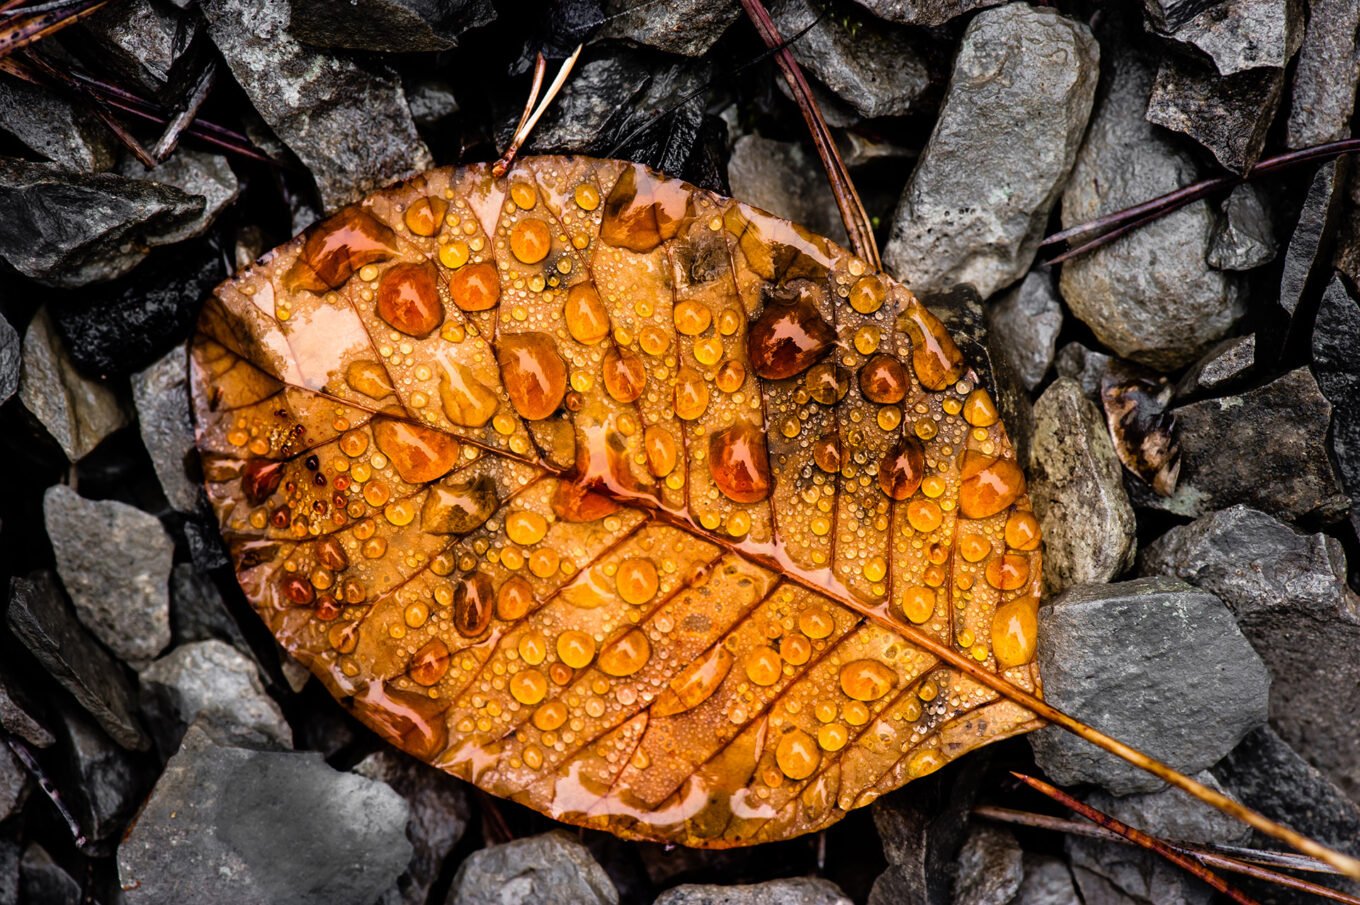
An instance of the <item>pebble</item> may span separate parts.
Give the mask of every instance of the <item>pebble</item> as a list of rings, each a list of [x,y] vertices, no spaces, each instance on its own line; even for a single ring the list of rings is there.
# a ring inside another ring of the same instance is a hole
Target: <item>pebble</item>
[[[127,417],[116,395],[104,385],[87,378],[77,371],[58,338],[46,309],[40,309],[29,324],[23,340],[18,395],[25,408],[40,422],[71,462],[79,461],[109,435],[127,423]]]
[[[1232,0],[1214,5],[1180,0],[1146,0],[1144,6],[1148,21],[1154,30],[1207,56],[1217,72],[1227,77],[1242,72],[1284,68],[1296,50],[1302,37],[1303,21],[1299,6],[1289,0]]]
[[[955,884],[954,905],[1006,905],[1013,900],[1023,881],[1024,874],[1022,850],[1011,830],[985,823],[972,828],[958,856],[958,874]]]
[[[147,0],[126,0],[103,8],[81,23],[81,28],[100,49],[101,61],[124,79],[154,96],[173,94],[173,83],[186,78],[192,65],[203,61],[205,47],[200,38],[202,26],[198,18],[172,6]]]
[[[147,170],[136,160],[126,159],[118,170],[125,176],[179,189],[190,196],[203,199],[202,209],[196,217],[160,234],[158,244],[171,244],[181,242],[204,234],[222,212],[238,198],[240,184],[226,156],[179,147],[170,157],[153,169]]]
[[[1256,340],[1255,333],[1223,340],[1214,346],[1198,361],[1188,369],[1176,386],[1176,396],[1182,398],[1211,393],[1221,393],[1243,383],[1252,373],[1256,365]]]
[[[187,726],[196,723],[220,745],[267,749],[292,749],[293,735],[277,703],[266,694],[253,661],[223,641],[209,640],[184,644],[141,670],[142,707],[150,723],[156,727],[158,741],[165,752],[175,751]]]
[[[0,822],[7,820],[21,809],[30,791],[29,774],[23,765],[6,744],[0,748]]]
[[[172,569],[169,585],[170,591],[170,615],[173,641],[177,645],[213,639],[227,642],[243,653],[250,653],[250,648],[215,584],[192,563],[180,563]]]
[[[1279,303],[1292,316],[1306,299],[1313,297],[1310,291],[1319,281],[1331,278],[1331,244],[1335,234],[1340,212],[1346,202],[1345,171],[1341,161],[1333,160],[1319,166],[1305,195],[1299,217],[1286,249],[1281,277]]]
[[[462,33],[491,24],[496,18],[496,10],[491,0],[443,0],[433,3],[422,0],[351,0],[342,4],[313,0],[296,0],[290,4],[289,33],[299,41],[307,45],[393,53],[431,52],[448,50],[457,46]]]
[[[1014,905],[1084,905],[1077,891],[1070,867],[1062,858],[1025,852],[1023,859],[1024,878],[1013,900]]]
[[[1245,845],[1253,833],[1250,826],[1194,798],[1177,788],[1168,787],[1159,791],[1118,796],[1096,789],[1085,798],[1088,804],[1124,823],[1165,840],[1195,844]],[[1209,770],[1196,773],[1194,779],[1217,792],[1233,797]]]
[[[1222,204],[1207,256],[1208,264],[1220,270],[1247,271],[1272,261],[1277,251],[1273,224],[1264,193],[1253,185],[1245,184],[1234,188]]]
[[[1360,74],[1360,46],[1356,43],[1360,32],[1360,0],[1312,0],[1308,5],[1308,18],[1292,81],[1290,105],[1284,142],[1292,150],[1349,137],[1350,123],[1355,104],[1357,78]]]
[[[819,162],[800,143],[776,141],[752,134],[740,137],[733,146],[727,169],[728,180],[734,196],[755,207],[792,221],[843,245],[848,241],[828,182]]]
[[[1082,902],[1086,905],[1141,905],[1146,902],[1161,905],[1211,905],[1213,890],[1190,876],[1181,868],[1156,855],[1135,847],[1069,835],[1065,841],[1065,848]]]
[[[86,173],[106,170],[114,164],[115,148],[113,136],[93,114],[60,97],[16,79],[0,80],[0,131],[10,135],[30,150],[47,160],[66,168]]]
[[[131,663],[154,658],[170,641],[168,580],[174,551],[173,541],[163,530],[158,519],[134,507],[113,500],[89,501],[64,485],[55,485],[45,492],[43,507],[45,525],[56,557],[57,570],[82,622],[119,657]]]
[[[16,675],[0,669],[0,728],[37,748],[46,748],[52,745],[55,740],[50,731],[32,716],[33,709],[28,698],[24,693]]]
[[[0,316],[0,406],[8,401],[18,390],[21,370],[22,348],[18,333],[6,317]]]
[[[132,376],[131,384],[140,433],[163,491],[172,508],[182,511],[193,511],[199,506],[202,494],[198,481],[190,475],[189,468],[197,475],[199,469],[189,408],[189,393],[187,379],[187,357],[183,348],[176,347],[150,366]]]
[[[1343,485],[1351,500],[1350,522],[1360,532],[1360,306],[1340,277],[1334,275],[1324,294],[1316,317],[1312,339],[1313,371],[1320,388],[1333,407],[1330,444]]]
[[[675,887],[664,892],[655,900],[654,905],[851,905],[852,901],[831,881],[818,878],[793,878],[774,880],[756,884],[716,885],[688,884]]]
[[[613,882],[584,846],[566,832],[556,831],[484,848],[472,854],[461,864],[444,905],[533,905],[548,901],[564,905],[618,905],[619,897]]]
[[[1024,275],[1032,263],[1049,214],[1067,180],[1090,115],[1099,71],[1099,49],[1086,26],[1048,10],[1013,3],[977,15],[966,30],[938,121],[901,198],[883,256],[890,271],[916,292],[941,291],[958,282],[971,284],[984,299]]]
[[[1265,666],[1236,625],[1228,608],[1217,597],[1176,580],[1163,577],[1074,587],[1048,602],[1040,611],[1040,634],[1037,659],[1049,703],[1182,772],[1196,772],[1212,765],[1233,748],[1244,735],[1266,721],[1269,677]],[[1029,735],[1039,765],[1057,784],[1095,783],[1118,795],[1161,789],[1161,781],[1059,728],[1047,727]]]
[[[1060,300],[1048,272],[1031,271],[1019,285],[987,308],[987,322],[992,344],[1011,360],[1014,371],[1026,389],[1032,391],[1042,383],[1054,361],[1057,338],[1063,322]]]
[[[689,57],[698,57],[706,53],[742,14],[740,5],[729,0],[674,0],[658,5],[641,5],[633,0],[605,0],[601,7],[606,21],[597,38],[613,38],[637,45]]]

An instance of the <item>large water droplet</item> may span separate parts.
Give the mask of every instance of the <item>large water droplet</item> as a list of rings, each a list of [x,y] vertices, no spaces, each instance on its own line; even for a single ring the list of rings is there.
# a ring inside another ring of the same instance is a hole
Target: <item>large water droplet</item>
[[[795,376],[809,369],[833,347],[835,337],[834,330],[821,316],[813,304],[800,296],[788,304],[771,299],[749,329],[749,354],[753,369],[758,376],[768,379],[783,379]]]
[[[547,334],[535,332],[502,334],[497,352],[503,383],[511,402],[522,417],[529,420],[538,420],[546,418],[555,412],[561,404],[568,385],[568,374],[566,364],[557,350],[554,340]]]
[[[478,528],[488,520],[499,504],[494,482],[488,476],[479,476],[473,479],[433,485],[421,510],[421,529],[434,534],[466,534]]]
[[[452,621],[456,630],[465,637],[474,638],[484,633],[490,624],[494,609],[494,591],[491,578],[485,572],[477,571],[461,580],[457,585],[454,592]]]
[[[305,289],[318,292],[339,288],[362,266],[387,260],[397,253],[396,237],[391,229],[360,208],[349,207],[317,225],[309,232],[297,259],[286,275],[285,282],[290,289]]]
[[[458,463],[461,447],[459,441],[450,435],[417,424],[381,416],[373,418],[372,429],[375,441],[402,479],[408,483],[419,484],[435,480],[447,473]]]
[[[441,325],[444,319],[443,304],[438,292],[434,265],[428,262],[415,264],[407,263],[394,265],[384,272],[379,281],[376,310],[379,317],[397,331],[422,339]]]
[[[735,502],[750,503],[766,499],[771,489],[771,474],[765,437],[754,425],[743,419],[711,436],[709,447],[711,476],[720,491]]]
[[[924,474],[924,450],[920,441],[915,436],[903,436],[879,463],[878,482],[881,490],[891,498],[899,501],[908,499],[920,487]]]

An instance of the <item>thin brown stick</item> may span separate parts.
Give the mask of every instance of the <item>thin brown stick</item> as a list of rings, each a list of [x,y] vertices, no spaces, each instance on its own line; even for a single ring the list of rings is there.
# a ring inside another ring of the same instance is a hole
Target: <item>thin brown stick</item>
[[[208,96],[215,82],[217,71],[215,61],[209,60],[203,67],[193,87],[186,98],[181,108],[167,124],[163,133],[152,149],[152,154],[159,163],[165,161],[178,145],[181,136],[192,123]]]
[[[83,88],[80,84],[69,80],[60,70],[50,64],[37,53],[25,51],[20,55],[21,59],[5,59],[0,61],[7,64],[18,63],[29,67],[51,83],[64,84],[81,99],[119,141],[147,168],[155,168],[157,160],[123,124],[104,101]]]
[[[774,56],[807,123],[813,142],[825,168],[852,250],[877,270],[882,270],[882,263],[870,220],[805,76],[761,0],[741,0],[743,8],[767,46],[775,51]]]
[[[561,90],[584,48],[583,43],[566,59],[536,107],[534,106],[546,67],[546,61],[542,54],[538,54],[533,85],[529,99],[512,139],[504,154],[493,164],[492,175],[496,178],[503,176],[512,165],[519,150],[543,115]]]
[[[492,175],[498,178],[506,172],[513,161],[523,140],[522,135],[538,100],[546,72],[546,59],[540,51],[536,56],[534,71],[530,89],[524,108],[505,152],[492,166]]]
[[[21,8],[8,10],[10,20],[0,27],[0,58],[38,41],[91,15],[106,4],[109,0],[77,0],[58,8],[29,14]]]
[[[1124,837],[1132,842],[1157,854],[1177,865],[1241,905],[1258,905],[1255,900],[1233,887],[1194,858],[1184,854],[1158,839],[1124,823],[1076,799],[1045,781],[1011,770],[1011,775],[1053,799],[1076,811],[1095,823]]]

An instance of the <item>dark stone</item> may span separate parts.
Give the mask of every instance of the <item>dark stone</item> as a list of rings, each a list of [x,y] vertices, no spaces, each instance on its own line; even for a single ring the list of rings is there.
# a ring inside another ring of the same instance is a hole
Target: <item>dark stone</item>
[[[607,874],[580,842],[562,831],[519,839],[473,852],[460,866],[445,905],[529,905],[549,900],[565,905],[619,905],[618,892]]]
[[[208,30],[235,77],[273,133],[300,159],[314,177],[324,209],[334,210],[386,184],[430,168],[434,162],[416,132],[398,77],[386,70],[368,70],[347,56],[306,48],[288,33],[289,5],[260,0],[204,0],[199,5],[208,21]]]
[[[8,401],[18,390],[20,379],[22,347],[18,333],[5,317],[0,316],[0,406]]]
[[[394,53],[439,51],[457,47],[460,34],[489,24],[496,19],[496,11],[490,0],[350,0],[344,3],[325,2],[321,0],[293,0],[288,30],[297,40],[310,45]]]
[[[218,746],[199,728],[191,726],[178,753],[170,761],[118,853],[118,870],[127,905],[212,901],[221,905],[287,902],[296,905],[371,905],[403,870],[413,851],[404,834],[409,812],[405,802],[386,785],[329,768],[317,753],[273,752]]]
[[[245,654],[250,652],[250,647],[213,581],[199,571],[194,564],[182,563],[172,569],[170,580],[171,624],[173,641],[177,645],[206,640],[219,640],[229,643]]]
[[[81,293],[79,297],[61,301],[52,305],[52,317],[74,361],[83,372],[104,377],[124,375],[148,366],[182,343],[193,329],[201,307],[211,290],[228,275],[222,255],[212,242],[203,240],[177,246],[173,253],[159,254],[133,277]]]
[[[1023,858],[1021,849],[1013,834],[1008,830],[994,825],[985,824],[973,827],[959,855],[959,873],[955,884],[954,905],[1006,905],[1013,900],[1023,880]]]
[[[760,883],[737,885],[681,885],[665,891],[655,900],[654,905],[851,905],[851,901],[834,883],[824,878],[797,878],[772,880]]]
[[[0,836],[0,902],[12,903],[19,901],[19,873],[20,849],[18,843]]]
[[[41,424],[71,462],[76,462],[94,449],[108,436],[126,423],[127,417],[117,396],[107,387],[86,377],[78,371],[58,337],[48,310],[44,308],[38,311],[28,325],[22,346],[18,395],[23,405]]]
[[[11,598],[7,613],[8,626],[55,679],[65,687],[117,742],[127,748],[146,749],[150,742],[135,716],[134,691],[117,663],[81,626],[50,573],[38,571],[27,578],[16,577],[11,580]]]
[[[63,788],[62,792],[85,834],[93,840],[116,839],[136,812],[150,783],[132,756],[82,712],[72,707],[62,707],[61,711],[69,773],[73,779],[70,790]]]
[[[186,519],[181,525],[194,567],[205,574],[229,567],[231,563],[215,518],[210,515],[197,514],[193,517]]]
[[[1221,207],[1207,256],[1208,263],[1216,269],[1242,271],[1249,270],[1267,263],[1274,258],[1277,250],[1273,226],[1264,195],[1256,186],[1245,184],[1233,189]]]
[[[1320,165],[1306,194],[1299,218],[1286,250],[1281,278],[1279,303],[1291,315],[1295,314],[1303,300],[1309,296],[1309,287],[1330,277],[1331,247],[1335,239],[1340,210],[1344,199],[1347,167],[1344,157]]]
[[[1214,596],[1171,578],[1145,578],[1108,585],[1084,585],[1069,589],[1040,609],[1040,635],[1037,657],[1047,700],[1059,709],[1183,772],[1197,772],[1215,763],[1247,733],[1266,721],[1269,678],[1266,668],[1237,627],[1228,608]],[[1031,733],[1030,740],[1040,767],[1059,785],[1093,782],[1119,795],[1161,789],[1163,782],[1056,726]]]
[[[28,772],[7,745],[0,744],[0,824],[20,810],[27,798],[30,788]]]
[[[1251,836],[1250,826],[1194,798],[1177,788],[1168,787],[1159,791],[1121,796],[1115,796],[1100,790],[1093,791],[1085,798],[1088,804],[1119,821],[1166,840],[1196,844],[1245,844]],[[1217,792],[1232,797],[1210,771],[1201,771],[1194,779]]]
[[[236,176],[225,156],[197,151],[187,148],[178,148],[173,155],[153,169],[148,170],[133,158],[126,158],[119,169],[121,175],[179,189],[192,197],[203,198],[204,204],[199,215],[176,228],[162,232],[157,243],[164,245],[182,242],[204,234],[223,210],[236,200],[240,186]]]
[[[1026,389],[1032,391],[1043,381],[1053,363],[1057,339],[1063,321],[1060,301],[1050,275],[1044,271],[1031,271],[1019,285],[987,308],[987,324],[993,346],[1009,361],[1018,378]]]
[[[606,22],[597,37],[621,39],[633,44],[690,57],[702,56],[720,39],[725,31],[742,15],[740,5],[732,0],[672,0],[663,4],[640,5],[630,0],[605,0],[602,10]]]
[[[114,164],[115,157],[114,137],[93,114],[50,92],[16,79],[0,79],[0,130],[11,135],[30,150],[58,165],[83,172],[105,171]]]
[[[132,375],[132,393],[137,413],[140,433],[167,501],[177,510],[194,511],[200,504],[202,493],[197,479],[200,473],[189,406],[189,391],[187,377],[187,356],[184,348],[176,347],[149,367]]]
[[[1024,878],[1013,900],[1014,905],[1083,905],[1077,892],[1069,865],[1060,858],[1026,852],[1023,857]]]
[[[1270,725],[1347,792],[1360,800],[1360,726],[1354,718],[1354,702],[1360,699],[1360,658],[1325,653],[1360,650],[1360,599],[1346,584],[1346,561],[1340,542],[1321,534],[1305,535],[1263,513],[1238,505],[1170,530],[1145,550],[1140,561],[1143,574],[1170,574],[1215,594],[1230,607],[1241,629],[1271,671]]]
[[[1356,45],[1360,30],[1360,2],[1356,0],[1311,0],[1308,4],[1308,20],[1293,78],[1285,142],[1288,147],[1298,149],[1341,139],[1350,136],[1350,121],[1355,105],[1357,76],[1360,71],[1360,48]]]
[[[998,5],[1006,0],[856,0],[859,4],[880,18],[908,25],[933,26],[942,25],[954,18],[973,10]]]
[[[1215,71],[1227,76],[1247,71],[1282,70],[1297,49],[1303,33],[1302,4],[1293,0],[1150,0],[1144,0],[1148,21],[1154,30],[1201,53],[1212,61]]]
[[[202,58],[201,20],[176,8],[151,0],[129,0],[105,6],[82,23],[83,29],[100,49],[100,62],[151,93],[169,100],[170,89],[183,82],[192,65]]]
[[[849,245],[831,189],[820,162],[799,143],[776,141],[752,134],[740,137],[733,146],[727,168],[728,180],[733,196],[753,206],[792,221],[843,245]]]
[[[1207,393],[1220,393],[1238,386],[1251,376],[1255,368],[1256,338],[1254,334],[1225,339],[1213,347],[1183,375],[1176,387],[1175,395],[1179,398],[1190,397]]]
[[[1321,390],[1333,406],[1330,442],[1342,483],[1351,500],[1350,521],[1360,532],[1360,307],[1339,276],[1334,276],[1323,297],[1314,326],[1312,339],[1313,371]]]
[[[0,669],[0,727],[31,745],[38,748],[47,748],[56,741],[50,731],[32,716],[33,709],[29,700],[16,676]]]
[[[80,885],[67,871],[57,864],[43,847],[36,842],[30,844],[24,851],[20,864],[21,890],[25,901],[34,905],[82,905],[82,890]]]
[[[1183,869],[1154,854],[1135,847],[1080,837],[1071,836],[1066,839],[1065,847],[1083,905],[1210,905],[1214,890],[1187,874]]]
[[[1181,471],[1175,494],[1165,498],[1131,487],[1135,505],[1158,509],[1193,518],[1240,502],[1290,521],[1303,519],[1330,522],[1344,516],[1350,505],[1328,456],[1327,437],[1332,408],[1306,367],[1289,372],[1268,384],[1236,395],[1196,402],[1173,409],[1178,424],[1181,453]]]
[[[1094,350],[1074,341],[1066,344],[1057,353],[1054,360],[1054,367],[1059,376],[1073,378],[1081,387],[1084,395],[1096,402],[1100,402],[1102,382],[1107,374],[1122,372],[1121,361],[1105,353]]]
[[[419,126],[431,126],[460,110],[452,85],[442,79],[430,78],[406,84],[404,89],[413,120]]]

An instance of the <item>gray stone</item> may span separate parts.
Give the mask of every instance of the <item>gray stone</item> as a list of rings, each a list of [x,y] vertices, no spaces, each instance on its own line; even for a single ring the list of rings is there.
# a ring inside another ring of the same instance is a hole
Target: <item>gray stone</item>
[[[354,772],[371,779],[384,782],[405,798],[411,811],[405,834],[413,846],[414,853],[403,874],[377,901],[378,905],[424,905],[449,853],[463,836],[469,817],[469,807],[461,784],[449,774],[420,762],[392,748],[384,748],[355,765]]]
[[[1176,388],[1176,396],[1181,397],[1191,396],[1208,392],[1220,392],[1241,383],[1255,369],[1256,341],[1255,333],[1224,340],[1214,346],[1183,375]]]
[[[1360,75],[1360,46],[1356,43],[1360,30],[1360,0],[1309,0],[1308,20],[1292,81],[1290,108],[1284,141],[1289,148],[1299,149],[1348,137],[1350,121],[1355,105],[1357,79]]]
[[[314,176],[324,209],[331,211],[391,182],[430,168],[434,161],[416,132],[399,80],[392,72],[367,70],[346,56],[305,48],[288,33],[289,6],[261,0],[205,0],[199,5],[208,21],[209,32],[237,80],[273,133],[291,149]]]
[[[215,584],[191,563],[181,563],[172,569],[170,582],[171,618],[172,636],[176,644],[214,639],[227,642],[243,653],[250,654],[250,647]]]
[[[1294,315],[1305,298],[1311,296],[1310,289],[1322,280],[1330,278],[1331,247],[1335,239],[1340,211],[1345,201],[1346,161],[1339,159],[1321,164],[1316,172],[1305,197],[1285,254],[1280,284],[1279,303],[1290,315]]]
[[[849,5],[813,0],[781,0],[768,8],[782,36],[791,42],[792,55],[805,70],[864,117],[901,116],[917,112],[920,101],[932,85],[932,73],[926,62],[920,40],[905,30],[874,22]]]
[[[1235,506],[1170,530],[1146,549],[1139,566],[1144,573],[1173,575],[1219,596],[1233,612],[1239,625],[1271,671],[1270,716],[1272,726],[1349,794],[1360,798],[1360,727],[1354,718],[1355,701],[1360,700],[1360,659],[1347,656],[1327,656],[1325,651],[1360,651],[1360,598],[1348,587],[1345,555],[1339,542],[1322,534],[1305,535],[1265,514],[1244,506]]]
[[[798,143],[773,141],[757,135],[745,135],[738,139],[732,149],[727,171],[733,197],[806,227],[813,232],[846,245],[847,239],[834,197],[819,162]]]
[[[399,795],[382,783],[331,769],[316,752],[270,752],[219,746],[197,727],[191,727],[179,752],[171,758],[138,819],[118,850],[118,872],[127,905],[212,901],[224,905],[288,902],[297,905],[371,905],[403,870],[413,851],[404,834],[409,808]]]
[[[76,462],[94,449],[104,438],[127,423],[127,417],[116,395],[102,384],[85,377],[77,371],[58,338],[46,309],[40,309],[29,324],[24,337],[18,395],[25,408],[36,417],[61,448],[69,461]]]
[[[167,500],[173,508],[186,512],[196,510],[202,495],[198,482],[189,476],[189,468],[198,469],[190,411],[187,378],[187,356],[184,347],[177,347],[149,367],[132,375],[131,383],[141,436]]]
[[[556,831],[485,848],[470,855],[459,868],[445,905],[531,905],[550,900],[561,905],[617,905],[620,896],[610,878],[582,844],[564,832]]]
[[[93,114],[52,93],[16,79],[0,79],[0,130],[11,135],[29,149],[54,163],[77,171],[92,172],[108,169],[115,161],[114,137]]]
[[[115,839],[121,834],[141,803],[150,783],[131,756],[81,711],[69,706],[61,708],[62,727],[65,735],[69,772],[75,779],[67,801],[85,834],[93,840]]]
[[[634,44],[685,56],[695,57],[704,55],[742,14],[738,0],[681,0],[659,4],[639,4],[630,0],[604,0],[602,11],[607,19],[597,38],[616,38]]]
[[[1316,519],[1326,522],[1342,517],[1350,505],[1330,462],[1326,442],[1332,408],[1306,367],[1289,372],[1268,384],[1236,395],[1195,402],[1173,410],[1177,420],[1181,452],[1180,479],[1174,495],[1167,497],[1135,494],[1135,504],[1194,518],[1241,502],[1287,520]]]
[[[16,677],[0,669],[0,728],[37,748],[46,748],[52,745],[55,740],[50,731],[31,715],[29,703]]]
[[[1228,0],[1224,2],[1204,2],[1200,0],[1145,0],[1149,20],[1155,29],[1174,40],[1199,50],[1211,60],[1216,71],[1225,76],[1264,69],[1283,69],[1298,47],[1303,31],[1300,3],[1290,0]]]
[[[1012,901],[1013,905],[1083,905],[1076,890],[1071,871],[1066,862],[1059,858],[1025,852],[1023,859],[1024,878]]]
[[[142,705],[152,723],[162,730],[157,734],[165,750],[174,751],[188,725],[196,723],[219,744],[239,747],[292,749],[292,732],[277,703],[266,694],[253,661],[223,641],[207,640],[179,646],[141,671]]]
[[[1083,905],[1210,905],[1214,891],[1162,857],[1136,847],[1073,836],[1067,838],[1065,847]]]
[[[455,113],[460,109],[452,85],[443,79],[429,78],[405,85],[405,91],[409,108],[414,122],[419,126],[430,126]],[[253,261],[258,254],[247,256],[247,261]]]
[[[955,884],[954,905],[1005,905],[1012,901],[1023,880],[1023,857],[1019,844],[1009,830],[989,824],[981,824],[971,831],[959,855],[959,873]]]
[[[1055,356],[1054,367],[1059,376],[1071,378],[1080,385],[1085,396],[1094,401],[1100,401],[1102,382],[1106,376],[1119,366],[1120,362],[1107,354],[1094,350],[1074,341],[1063,346]]]
[[[199,215],[176,228],[165,230],[159,236],[159,244],[170,244],[199,236],[206,232],[222,211],[237,199],[239,183],[226,157],[185,148],[178,148],[173,155],[153,169],[148,170],[131,158],[125,160],[120,170],[123,175],[178,189],[191,196],[203,199],[203,208]]]
[[[819,878],[791,878],[746,885],[712,885],[690,884],[678,886],[664,892],[656,899],[654,905],[851,905],[851,900],[831,881]]]
[[[1070,586],[1110,581],[1133,563],[1136,542],[1134,513],[1124,489],[1121,467],[1100,409],[1085,397],[1077,381],[1063,376],[1050,385],[1034,406],[1035,427],[1029,451],[1029,489],[1033,506],[1042,526],[1045,546],[1044,583],[1046,593],[1056,593]]]
[[[880,18],[908,25],[933,26],[941,25],[969,11],[999,5],[1007,0],[856,0],[859,4]]]
[[[1351,500],[1350,522],[1360,533],[1360,308],[1340,276],[1334,276],[1325,292],[1316,317],[1312,338],[1313,368],[1319,386],[1332,405],[1331,447],[1343,485]]]
[[[30,790],[29,776],[23,765],[12,752],[8,745],[0,744],[0,823],[2,823],[22,808]]]
[[[1197,772],[1219,761],[1248,732],[1266,722],[1269,678],[1266,668],[1237,627],[1228,608],[1212,595],[1170,578],[1146,578],[1109,585],[1085,585],[1070,589],[1041,608],[1037,659],[1049,703],[1182,772]],[[1091,781],[1117,794],[1158,790],[1161,781],[1059,728],[1049,726],[1029,736],[1039,766],[1062,786]]]
[[[1189,363],[1230,330],[1244,310],[1241,288],[1235,276],[1209,268],[1206,258],[1215,218],[1207,202],[1198,200],[1107,245],[1063,264],[1059,288],[1073,314],[1090,327],[1100,341],[1119,355],[1164,371]],[[1127,54],[1115,55],[1099,105],[1062,198],[1062,225],[1068,228],[1194,182],[1200,175],[1192,159],[1143,118],[1153,79],[1146,62]]]
[[[17,843],[8,839],[0,837],[0,902],[10,903],[19,901],[19,870],[20,850]]]
[[[82,622],[117,655],[130,662],[145,661],[155,657],[170,641],[168,580],[174,552],[173,542],[154,516],[115,500],[94,501],[85,499],[65,485],[53,485],[44,495],[44,521],[56,558],[58,572]]]
[[[50,573],[38,572],[26,578],[14,577],[11,582],[11,598],[7,613],[9,627],[46,669],[99,723],[119,744],[129,748],[146,749],[151,744],[135,716],[134,691],[117,663],[82,626],[61,595],[61,591]]]
[[[297,40],[310,45],[396,53],[442,51],[458,46],[458,36],[469,30],[495,21],[496,11],[490,0],[349,0],[343,4],[321,0],[293,0],[288,30]]]
[[[1216,223],[1206,259],[1211,266],[1221,270],[1246,271],[1262,265],[1273,259],[1277,250],[1273,226],[1264,194],[1255,185],[1245,184],[1234,188],[1222,205],[1221,216]]]
[[[904,191],[884,255],[888,268],[915,291],[942,290],[957,282],[969,283],[985,298],[1024,275],[1032,262],[1051,210],[1068,177],[1090,114],[1099,70],[1099,49],[1086,26],[1047,10],[1014,3],[981,13],[970,23],[957,56],[946,99],[928,144]]]
[[[986,309],[988,328],[996,346],[1009,358],[1018,377],[1027,390],[1033,391],[1044,379],[1053,363],[1057,338],[1062,326],[1061,305],[1050,275],[1042,271],[1033,271],[1026,275],[1022,283]]]
[[[80,885],[69,873],[53,860],[49,853],[37,842],[28,845],[24,852],[20,863],[21,887],[24,901],[38,905],[79,905],[82,901],[82,890]]]
[[[1246,844],[1252,833],[1250,826],[1194,798],[1177,788],[1170,787],[1154,792],[1115,796],[1100,790],[1093,791],[1086,800],[1089,805],[1124,823],[1165,840],[1195,844]],[[1193,778],[1215,791],[1232,797],[1211,772],[1203,770]]]
[[[0,220],[0,256],[23,275],[42,283],[65,289],[123,276],[143,260],[151,248],[169,241],[203,213],[205,200],[170,186],[110,173],[82,173],[53,165],[0,157],[0,208],[7,212]]]
[[[1210,63],[1170,56],[1162,60],[1146,111],[1148,121],[1187,136],[1211,152],[1224,168],[1243,174],[1258,161],[1264,148],[1267,134],[1283,94],[1284,74],[1283,69],[1253,69],[1229,76],[1221,76]]]
[[[186,69],[186,58],[196,57],[198,48],[194,46],[201,32],[201,21],[179,10],[151,0],[131,0],[103,7],[81,25],[101,50],[101,61],[154,95],[164,94]]]
[[[4,404],[17,392],[20,381],[22,354],[22,347],[18,333],[5,317],[0,316],[0,405]]]

